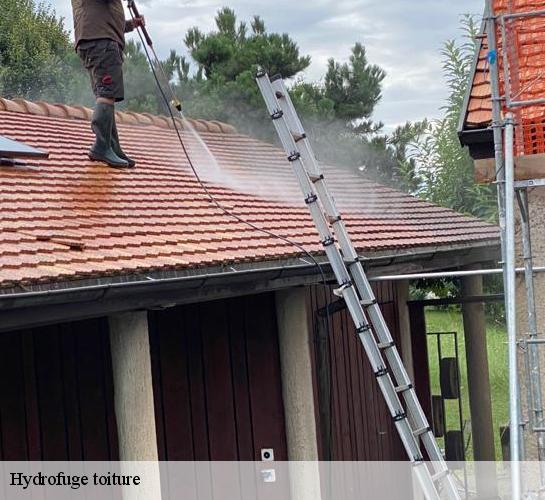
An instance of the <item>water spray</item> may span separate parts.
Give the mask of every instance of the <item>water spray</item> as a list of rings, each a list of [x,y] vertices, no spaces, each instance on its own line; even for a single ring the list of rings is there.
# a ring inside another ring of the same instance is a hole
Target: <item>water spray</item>
[[[203,148],[211,162],[217,164],[213,154],[195,129],[184,115],[181,102],[176,95],[166,72],[155,50],[152,39],[146,27],[141,25],[135,25],[151,70],[161,96],[166,106],[178,139],[192,172],[200,186],[212,204],[224,214],[257,231],[284,242],[297,249],[308,258],[317,269],[321,277],[322,285],[327,288],[327,281],[322,266],[310,252],[301,245],[287,237],[283,236],[254,224],[225,207],[214,196],[200,176],[186,145],[175,116],[174,109],[179,114],[185,129],[189,131]],[[130,14],[133,21],[142,17],[136,5],[134,0],[127,0]]]
[[[204,141],[200,136],[191,123],[184,115],[181,100],[177,97],[169,78],[157,54],[151,37],[146,27],[140,24],[135,24],[135,27],[141,41],[143,49],[161,97],[166,107],[184,154],[195,177],[202,188],[210,199],[218,206],[219,205],[210,192],[202,180],[195,165],[195,161],[191,154],[187,145],[182,136],[175,114],[177,113],[182,122],[184,130],[188,131],[194,138],[211,165],[217,167],[217,162],[214,156]],[[133,22],[138,18],[142,17],[138,9],[134,0],[128,0],[127,6]]]

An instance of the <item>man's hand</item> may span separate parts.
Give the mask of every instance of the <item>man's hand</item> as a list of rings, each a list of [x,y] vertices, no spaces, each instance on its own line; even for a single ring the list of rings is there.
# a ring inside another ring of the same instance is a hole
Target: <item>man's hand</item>
[[[140,27],[144,28],[146,24],[144,16],[140,16],[126,21],[125,24],[125,33],[130,32]]]
[[[134,18],[132,22],[134,29],[141,27],[145,27],[146,25],[145,17],[143,16],[138,17]]]

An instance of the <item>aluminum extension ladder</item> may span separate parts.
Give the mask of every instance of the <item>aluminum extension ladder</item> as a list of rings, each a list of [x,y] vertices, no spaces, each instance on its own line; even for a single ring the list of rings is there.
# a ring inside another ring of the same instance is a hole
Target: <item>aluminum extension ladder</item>
[[[359,257],[351,241],[342,218],[327,188],[325,180],[281,76],[271,78],[264,72],[258,72],[256,79],[277,132],[305,197],[305,201],[320,235],[320,239],[340,287],[335,293],[344,298],[379,385],[424,495],[429,500],[439,500],[445,492],[449,500],[460,500],[454,479],[445,462],[400,356],[365,273]],[[431,462],[428,467],[420,448],[421,441]],[[401,396],[407,408],[402,404]]]

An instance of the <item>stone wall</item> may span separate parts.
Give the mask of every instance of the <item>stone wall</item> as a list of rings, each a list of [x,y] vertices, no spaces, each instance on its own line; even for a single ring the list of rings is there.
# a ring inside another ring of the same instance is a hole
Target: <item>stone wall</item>
[[[545,188],[536,188],[529,191],[529,199],[532,243],[533,247],[534,266],[545,266]],[[517,277],[517,316],[518,338],[526,337],[528,330],[526,290],[524,276],[520,273]],[[543,327],[545,320],[545,273],[537,273],[535,279],[536,316],[538,327],[538,334],[544,333]],[[525,357],[521,349],[519,351],[519,384],[524,420],[528,417],[527,393],[528,389],[528,379],[525,367]],[[525,432],[526,459],[531,460],[537,459],[536,438],[529,432]],[[524,267],[521,238],[520,215],[517,206],[517,221],[516,234],[517,244],[516,248],[517,260],[517,267]],[[545,376],[545,345],[541,345],[539,349],[541,365],[541,374]],[[543,387],[545,387],[545,379],[543,379]],[[545,391],[541,391],[545,397]]]

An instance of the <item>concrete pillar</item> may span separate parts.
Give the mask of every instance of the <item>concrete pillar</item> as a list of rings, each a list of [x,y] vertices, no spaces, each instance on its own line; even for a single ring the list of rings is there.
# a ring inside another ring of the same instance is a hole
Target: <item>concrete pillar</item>
[[[318,462],[318,449],[312,371],[310,344],[312,340],[307,309],[307,290],[302,287],[276,292],[276,303],[284,405],[287,436],[288,456],[290,461],[299,461],[290,465],[290,484],[292,497],[301,500],[320,500],[320,480]]]
[[[467,303],[462,306],[464,329],[469,398],[471,418],[474,458],[475,462],[491,462],[487,464],[476,464],[476,476],[477,496],[482,499],[497,498],[496,474],[494,465],[495,459],[494,433],[493,424],[486,333],[486,317],[483,303]],[[462,293],[463,297],[483,295],[482,276],[469,276],[462,279]]]
[[[488,460],[495,461],[494,439],[492,421],[492,412],[487,349],[486,332],[486,321],[483,303],[469,303],[462,306],[465,337],[466,358],[468,378],[468,385],[470,405],[474,451],[474,459],[478,461]],[[470,276],[462,279],[462,296],[475,296],[483,294],[482,281],[482,276]]]
[[[144,477],[139,488],[131,488],[123,491],[123,499],[145,499],[160,500],[161,493],[155,420],[149,337],[147,316],[147,312],[133,312],[114,315],[109,318],[115,406],[118,434],[120,460],[128,463],[122,465],[123,473],[138,474]]]

